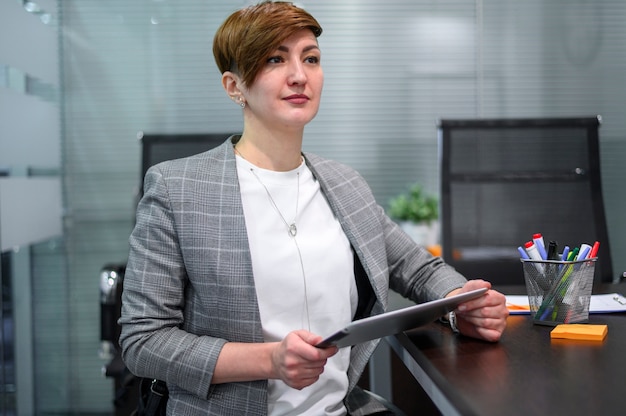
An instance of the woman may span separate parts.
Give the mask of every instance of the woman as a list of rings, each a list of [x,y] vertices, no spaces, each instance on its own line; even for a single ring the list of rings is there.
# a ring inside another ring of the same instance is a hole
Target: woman
[[[226,93],[242,108],[244,124],[242,136],[233,136],[216,149],[188,158],[162,163],[150,169],[146,175],[144,196],[137,209],[137,224],[130,238],[130,254],[124,283],[121,342],[125,364],[135,375],[166,380],[170,391],[168,414],[187,415],[373,414],[385,409],[354,387],[377,343],[373,341],[348,348],[315,348],[324,337],[357,318],[385,312],[389,287],[418,303],[490,285],[487,281],[469,281],[415,243],[386,216],[362,178],[351,168],[301,151],[304,127],[318,112],[323,83],[321,54],[316,38],[323,32],[317,21],[303,9],[286,2],[265,2],[234,12],[216,32],[213,50]],[[497,342],[506,326],[505,296],[491,289],[485,295],[458,308],[458,329],[466,335]]]

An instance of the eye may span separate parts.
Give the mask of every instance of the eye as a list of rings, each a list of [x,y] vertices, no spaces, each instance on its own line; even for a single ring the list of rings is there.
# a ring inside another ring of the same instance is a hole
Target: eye
[[[313,64],[316,64],[320,62],[320,58],[317,56],[310,56],[305,59],[305,62]]]
[[[266,62],[269,64],[275,63],[279,63],[283,62],[283,58],[280,56],[271,56],[273,57],[269,57]]]

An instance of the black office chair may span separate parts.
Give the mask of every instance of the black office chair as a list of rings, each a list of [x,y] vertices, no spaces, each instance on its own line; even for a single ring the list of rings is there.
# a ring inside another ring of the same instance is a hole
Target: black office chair
[[[557,240],[560,249],[567,245],[573,248],[583,243],[601,242],[595,274],[595,281],[610,282],[614,281],[601,184],[600,169],[599,135],[600,117],[579,117],[581,118],[441,120],[439,126],[441,181],[441,204],[442,254],[444,259],[468,278],[483,278],[495,284],[524,284],[523,272],[517,247],[532,239],[533,234],[542,232],[547,246],[549,240]]]
[[[105,376],[114,379],[115,398],[114,403],[116,416],[126,416],[136,409],[139,395],[139,380],[127,370],[121,359],[118,341],[120,333],[120,328],[117,322],[120,316],[121,308],[121,296],[126,263],[105,263],[100,272],[101,342],[101,355],[108,360],[103,369]],[[222,144],[231,134],[198,133],[186,134],[146,134],[139,132],[138,137],[141,144],[141,166],[139,191],[137,196],[138,200],[143,195],[143,181],[148,168],[159,162],[192,155],[208,150]]]

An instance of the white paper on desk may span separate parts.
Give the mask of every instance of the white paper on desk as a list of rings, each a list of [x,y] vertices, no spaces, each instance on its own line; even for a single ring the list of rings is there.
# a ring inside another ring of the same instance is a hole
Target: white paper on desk
[[[591,296],[589,313],[603,313],[626,312],[626,297],[617,293],[612,293],[610,294],[597,294]],[[530,310],[521,309],[525,307],[529,307],[528,295],[506,295],[507,304],[514,305],[516,306],[509,306],[509,314],[529,314]]]
[[[609,294],[593,295],[592,294],[590,304],[590,313],[601,313],[622,312],[626,311],[626,297],[620,294],[616,293]]]

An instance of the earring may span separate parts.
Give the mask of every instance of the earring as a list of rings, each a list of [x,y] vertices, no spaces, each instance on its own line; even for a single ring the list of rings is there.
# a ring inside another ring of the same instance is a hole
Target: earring
[[[239,105],[242,109],[245,108],[246,104],[243,98],[244,97],[238,96],[233,96],[231,97],[233,101],[238,102]]]

